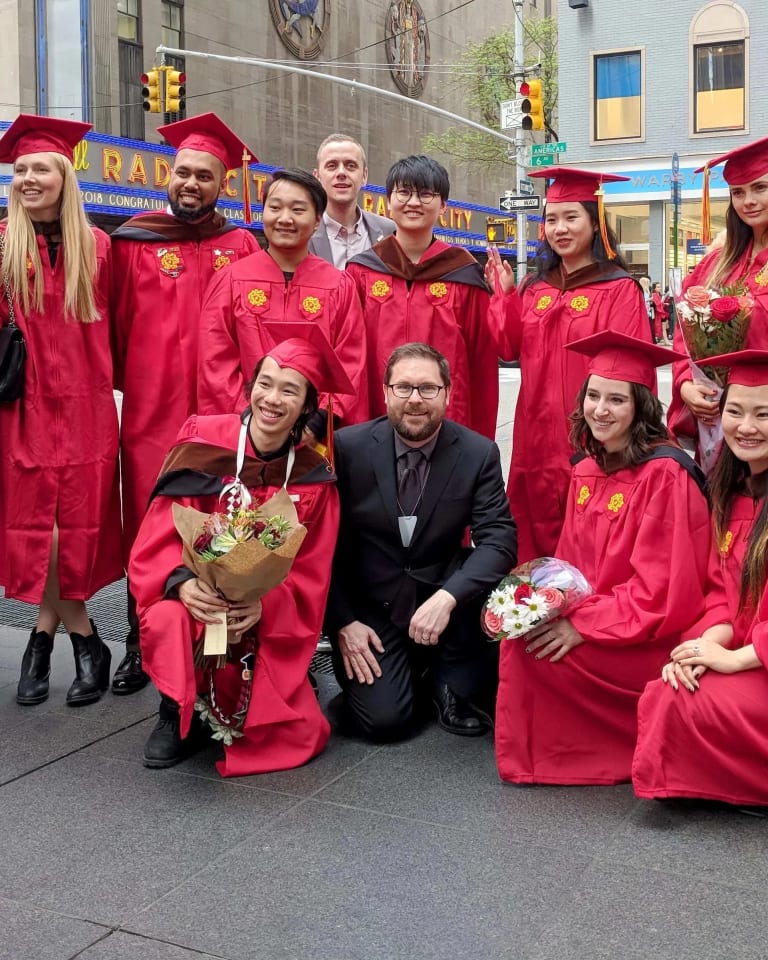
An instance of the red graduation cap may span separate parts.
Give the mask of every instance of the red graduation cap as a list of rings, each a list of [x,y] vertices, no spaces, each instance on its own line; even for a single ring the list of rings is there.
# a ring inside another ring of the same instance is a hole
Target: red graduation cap
[[[656,367],[668,364],[676,360],[686,360],[685,355],[627,335],[613,330],[605,330],[588,337],[567,344],[565,348],[585,355],[591,358],[588,370],[589,375],[593,374],[609,379],[640,384],[652,389],[656,386]]]
[[[599,227],[602,241],[609,259],[613,259],[616,255],[609,242],[605,218],[603,183],[610,182],[628,181],[630,178],[626,176],[567,167],[559,167],[531,171],[528,176],[537,177],[555,178],[547,192],[546,199],[547,203],[562,202],[597,202]]]
[[[707,244],[711,242],[711,229],[709,183],[710,169],[724,163],[723,176],[726,182],[730,185],[749,183],[768,173],[768,136],[746,145],[736,148],[709,161],[695,170],[695,173],[703,173],[702,202],[702,243]]]
[[[726,354],[709,357],[696,361],[699,366],[716,366],[728,368],[727,383],[750,387],[755,387],[768,385],[768,350],[747,349]]]
[[[92,127],[90,123],[46,116],[19,114],[0,139],[0,163],[14,163],[18,157],[29,154],[50,152],[60,154],[72,161],[75,147]]]
[[[188,149],[211,154],[221,161],[227,171],[242,166],[244,219],[246,223],[251,223],[249,162],[259,160],[237,134],[214,113],[210,112],[157,127],[158,131],[176,150]]]

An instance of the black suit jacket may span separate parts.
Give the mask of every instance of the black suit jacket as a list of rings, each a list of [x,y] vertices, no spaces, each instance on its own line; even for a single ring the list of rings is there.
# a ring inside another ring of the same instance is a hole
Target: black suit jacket
[[[446,419],[443,423],[433,454],[410,548],[402,547],[398,524],[396,461],[393,430],[386,416],[376,420],[340,430],[335,436],[335,461],[341,504],[341,520],[326,623],[331,634],[356,619],[374,626],[387,618],[406,626],[415,608],[442,586],[462,604],[487,592],[516,564],[517,536],[504,487],[497,445],[477,433]],[[463,548],[465,528],[470,527],[474,548]]]

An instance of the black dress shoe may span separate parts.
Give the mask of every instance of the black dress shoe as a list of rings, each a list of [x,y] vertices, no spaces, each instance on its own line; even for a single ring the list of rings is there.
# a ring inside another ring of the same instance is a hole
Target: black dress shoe
[[[481,711],[473,707],[465,700],[459,697],[446,685],[442,684],[433,690],[432,701],[437,711],[438,724],[446,731],[460,736],[481,736],[490,730],[492,725],[489,717]]]
[[[16,697],[17,703],[24,705],[32,705],[40,703],[47,699],[49,692],[50,658],[53,646],[53,637],[46,632],[33,630],[23,656]]]
[[[129,650],[119,664],[113,677],[111,688],[114,695],[129,695],[137,692],[144,688],[149,682],[150,678],[142,669],[141,655],[139,651]]]

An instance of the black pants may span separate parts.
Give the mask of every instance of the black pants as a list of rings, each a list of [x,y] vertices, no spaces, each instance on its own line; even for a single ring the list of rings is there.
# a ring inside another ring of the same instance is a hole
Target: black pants
[[[382,621],[372,617],[368,623],[380,637],[385,653],[372,650],[383,673],[370,685],[347,679],[336,641],[333,636],[335,674],[343,692],[347,712],[359,732],[368,739],[384,742],[406,738],[414,732],[436,686],[445,684],[460,697],[481,702],[484,706],[493,699],[498,681],[498,644],[487,642],[479,626],[480,602],[454,609],[449,625],[436,646],[419,645],[409,638],[407,631],[388,620]]]

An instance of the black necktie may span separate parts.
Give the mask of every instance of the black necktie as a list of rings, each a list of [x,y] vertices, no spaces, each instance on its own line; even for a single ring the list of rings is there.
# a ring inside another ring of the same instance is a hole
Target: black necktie
[[[422,492],[422,481],[419,470],[423,455],[420,450],[410,450],[400,456],[404,459],[405,467],[400,478],[398,489],[398,500],[403,515],[412,515],[416,508]]]

